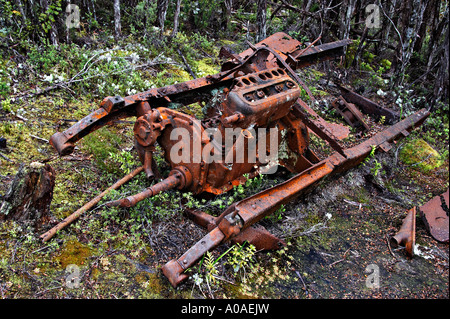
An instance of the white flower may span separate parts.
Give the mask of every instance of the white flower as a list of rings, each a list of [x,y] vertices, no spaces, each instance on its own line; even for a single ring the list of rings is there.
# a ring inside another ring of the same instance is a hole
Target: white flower
[[[51,75],[46,75],[43,77],[43,81],[45,81],[51,83],[53,82],[53,74],[49,74]]]
[[[197,273],[193,275],[192,278],[194,279],[194,283],[199,286],[202,284],[203,280],[203,278],[201,278]]]
[[[331,219],[332,215],[331,213],[326,213],[325,216],[327,220]]]
[[[132,63],[136,63],[139,59],[140,58],[139,55],[133,52],[130,56],[131,60]]]
[[[130,89],[132,90],[127,90],[127,94],[129,95],[133,95],[137,93],[138,92],[134,89]]]
[[[387,93],[380,89],[377,91],[378,96],[379,95],[382,96],[386,96]]]

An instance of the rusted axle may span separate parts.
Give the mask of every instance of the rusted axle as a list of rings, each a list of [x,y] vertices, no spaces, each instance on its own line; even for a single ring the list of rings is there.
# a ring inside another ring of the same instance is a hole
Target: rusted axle
[[[43,242],[50,240],[58,231],[64,228],[79,218],[82,214],[86,212],[93,207],[107,194],[112,190],[114,190],[118,188],[122,185],[130,180],[138,174],[143,171],[144,167],[141,166],[119,180],[114,184],[91,200],[69,216],[62,221],[54,227],[45,233],[40,236]]]
[[[193,265],[209,250],[234,237],[266,216],[272,213],[282,205],[298,196],[306,189],[326,176],[347,170],[361,163],[370,153],[374,147],[384,150],[389,149],[388,144],[400,137],[408,135],[408,131],[421,124],[429,116],[429,112],[423,109],[400,122],[381,132],[360,144],[351,148],[344,150],[344,155],[337,152],[306,170],[286,181],[243,200],[228,208],[219,224],[184,254],[178,259],[169,261],[162,269],[163,272],[174,288],[189,276],[183,272]]]
[[[112,207],[133,207],[139,202],[147,198],[154,196],[159,193],[163,192],[176,187],[180,185],[181,176],[179,173],[175,173],[167,178],[160,182],[148,188],[144,191],[140,193],[118,200],[108,203],[107,206]]]

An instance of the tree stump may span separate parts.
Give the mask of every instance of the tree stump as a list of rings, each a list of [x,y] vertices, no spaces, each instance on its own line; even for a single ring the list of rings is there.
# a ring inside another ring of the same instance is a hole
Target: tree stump
[[[50,221],[50,205],[53,195],[53,190],[55,182],[55,172],[51,165],[34,162],[28,165],[21,164],[17,173],[10,187],[4,196],[3,200],[0,204],[0,220],[12,220],[29,224],[37,228]]]

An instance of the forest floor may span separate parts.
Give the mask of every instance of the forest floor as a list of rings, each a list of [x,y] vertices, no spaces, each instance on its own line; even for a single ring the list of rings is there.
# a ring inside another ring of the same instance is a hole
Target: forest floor
[[[214,214],[220,213],[231,203],[289,178],[290,174],[281,168],[275,175],[257,177],[241,187],[214,198],[201,198],[171,190],[131,210],[107,208],[100,205],[46,243],[41,243],[37,236],[77,209],[138,163],[136,156],[127,155],[132,147],[132,124],[117,123],[106,127],[80,142],[72,155],[59,158],[46,140],[55,132],[66,128],[82,116],[96,109],[99,101],[82,98],[65,99],[63,93],[55,92],[23,102],[20,106],[24,111],[20,117],[0,109],[0,136],[7,138],[7,148],[2,150],[0,177],[0,194],[5,194],[21,163],[46,160],[56,171],[57,175],[51,211],[55,220],[37,231],[25,225],[10,221],[0,222],[0,298],[7,298],[215,298],[325,299],[332,298],[449,298],[448,243],[439,243],[431,237],[419,215],[417,219],[415,256],[410,260],[403,250],[390,247],[389,240],[399,229],[407,211],[414,206],[419,206],[448,189],[449,163],[447,158],[437,167],[424,171],[415,163],[407,165],[399,154],[407,144],[417,139],[424,139],[441,154],[448,153],[448,138],[441,140],[434,134],[432,125],[421,128],[399,142],[387,153],[377,153],[365,163],[338,176],[324,180],[307,194],[292,202],[261,222],[269,231],[286,241],[287,246],[277,251],[256,252],[247,245],[239,246],[222,245],[190,270],[190,278],[175,290],[159,270],[165,263],[180,256],[207,233],[183,216],[183,206],[200,208]],[[106,199],[117,198],[145,187],[147,181],[142,176],[113,193]],[[306,73],[310,86],[320,86],[325,77],[319,72]],[[330,108],[315,109],[332,121],[343,122]],[[366,117],[373,133],[387,126]],[[324,100],[336,97],[336,92],[327,93],[323,86],[319,94]],[[347,143],[356,143],[363,138],[353,131]],[[397,108],[393,103],[386,106]]]

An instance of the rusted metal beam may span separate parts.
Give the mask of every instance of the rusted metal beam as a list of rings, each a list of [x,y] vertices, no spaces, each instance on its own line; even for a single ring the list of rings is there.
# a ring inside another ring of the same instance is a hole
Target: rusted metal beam
[[[368,125],[364,121],[363,115],[361,113],[354,104],[348,102],[341,96],[332,102],[332,105],[337,112],[341,115],[348,124],[354,128],[362,127],[362,130],[368,131],[369,129]]]
[[[112,185],[107,189],[95,197],[76,211],[59,223],[54,227],[45,233],[39,236],[43,242],[50,240],[57,232],[72,223],[79,218],[82,214],[86,212],[93,207],[107,194],[112,190],[114,190],[118,188],[122,185],[130,180],[141,172],[142,172],[145,167],[141,166],[122,178]]]
[[[347,102],[354,103],[360,108],[362,112],[371,116],[378,120],[380,120],[383,115],[385,118],[385,123],[391,125],[397,122],[400,118],[400,114],[394,111],[387,108],[382,107],[376,103],[367,98],[362,96],[357,93],[350,90],[337,84],[337,86],[340,90],[342,95]]]

